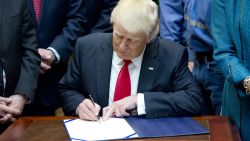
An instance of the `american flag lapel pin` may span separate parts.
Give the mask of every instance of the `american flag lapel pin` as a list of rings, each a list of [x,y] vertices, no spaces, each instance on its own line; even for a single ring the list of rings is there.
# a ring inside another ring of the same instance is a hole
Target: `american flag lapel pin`
[[[152,67],[148,67],[149,70],[153,71],[155,69]]]

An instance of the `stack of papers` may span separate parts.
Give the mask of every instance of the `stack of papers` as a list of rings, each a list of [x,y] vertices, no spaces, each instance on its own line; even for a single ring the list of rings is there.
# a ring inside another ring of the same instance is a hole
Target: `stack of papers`
[[[125,119],[121,118],[111,118],[110,120],[98,122],[99,121],[86,121],[79,119],[64,120],[64,123],[66,127],[71,140],[73,141],[86,140],[101,140],[120,139],[126,139],[131,138],[138,137],[134,130],[131,127],[126,121]]]
[[[100,122],[96,121],[86,121],[79,119],[74,119],[64,120],[64,124],[68,132],[71,141],[95,140],[108,140],[117,139],[142,138],[158,137],[173,136],[193,135],[198,134],[205,134],[209,133],[207,128],[206,128],[201,125],[196,121],[190,117],[166,118],[149,119],[143,118],[127,117],[129,118],[110,118],[109,120]]]

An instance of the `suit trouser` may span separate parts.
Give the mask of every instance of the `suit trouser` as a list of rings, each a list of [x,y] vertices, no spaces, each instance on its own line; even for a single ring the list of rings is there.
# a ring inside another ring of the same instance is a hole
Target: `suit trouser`
[[[214,60],[210,60],[205,59],[201,60],[196,60],[194,63],[194,65],[192,73],[193,75],[197,80],[201,86],[203,94],[206,96],[208,103],[208,111],[205,113],[208,114],[213,114],[220,115],[221,111],[222,95],[224,83],[224,77],[221,71],[218,69]]]

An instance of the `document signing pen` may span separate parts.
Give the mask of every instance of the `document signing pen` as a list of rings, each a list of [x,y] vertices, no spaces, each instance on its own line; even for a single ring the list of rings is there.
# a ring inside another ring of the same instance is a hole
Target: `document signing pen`
[[[95,108],[95,106],[94,101],[91,95],[89,93],[89,97],[91,101]],[[97,117],[99,124],[101,122],[101,118],[98,113]]]

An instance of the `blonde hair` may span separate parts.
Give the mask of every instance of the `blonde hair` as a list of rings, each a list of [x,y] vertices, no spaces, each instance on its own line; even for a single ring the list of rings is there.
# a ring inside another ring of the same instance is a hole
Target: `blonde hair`
[[[131,33],[144,32],[148,37],[150,42],[150,40],[151,40],[158,34],[159,30],[158,7],[157,4],[151,0],[120,0],[119,2],[112,12],[110,22],[113,24],[119,24],[129,32]]]

